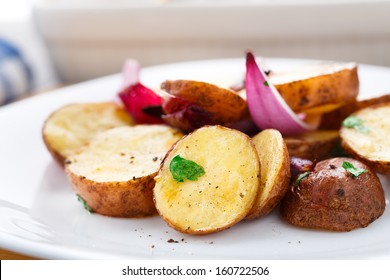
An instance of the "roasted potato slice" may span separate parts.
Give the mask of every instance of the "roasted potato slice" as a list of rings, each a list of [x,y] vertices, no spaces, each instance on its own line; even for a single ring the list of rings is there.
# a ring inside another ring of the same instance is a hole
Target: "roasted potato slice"
[[[385,174],[390,174],[390,143],[389,139],[390,131],[390,103],[383,103],[385,104],[374,105],[355,112],[348,119],[353,122],[349,124],[344,123],[344,126],[340,129],[341,144],[344,150],[349,154],[365,163],[371,167],[377,172]]]
[[[326,64],[310,65],[282,73],[271,73],[269,77],[271,82],[276,88],[289,106],[296,112],[304,112],[312,114],[318,114],[333,110],[345,103],[350,103],[355,100],[358,94],[359,86],[357,67],[356,63],[334,63],[332,64]]]
[[[321,131],[312,131],[300,134],[299,135],[287,136],[284,139],[290,156],[313,160],[321,160],[332,156],[332,152],[339,143],[339,134],[337,130],[333,130]]]
[[[226,88],[222,88],[215,85],[200,81],[184,80],[168,80],[162,83],[161,88],[169,94],[182,99],[188,102],[196,105],[211,113],[211,119],[210,124],[223,124],[235,122],[247,118],[249,114],[246,101],[234,91]]]
[[[347,104],[340,107],[333,111],[324,114],[320,125],[320,129],[340,129],[342,121],[350,115],[356,111],[366,108],[373,105],[381,104],[390,102],[390,94],[386,94],[381,96],[362,100]]]
[[[283,200],[281,206],[281,213],[283,218],[292,225],[308,228],[331,230],[332,231],[349,231],[367,226],[382,215],[386,207],[384,192],[378,177],[369,167],[362,163],[351,158],[333,158],[317,163],[313,171],[302,174],[292,185],[289,191]],[[357,171],[353,176],[351,166]],[[349,163],[347,168],[345,162]]]
[[[250,138],[246,135],[238,131],[220,126],[205,126],[184,137],[174,145],[172,149],[167,155],[156,178],[156,185],[154,189],[154,197],[157,210],[164,220],[172,227],[180,232],[194,234],[206,234],[220,231],[233,225],[245,218],[252,208],[259,191],[260,164],[257,152]],[[188,180],[181,182],[174,179],[175,170],[172,171],[172,162],[178,155],[186,160],[194,162],[204,169],[204,174],[194,181]]]
[[[287,192],[290,180],[290,162],[287,148],[279,131],[271,129],[268,129],[261,132],[252,138],[254,144],[258,153],[261,164],[261,178],[260,189],[262,190],[257,197],[254,205],[245,219],[255,219],[266,215],[272,211],[279,203],[285,194]]]
[[[154,178],[166,153],[170,147],[183,135],[175,129],[162,125],[137,125],[132,127],[128,126],[114,128],[97,134],[85,148],[74,154],[65,161],[67,174],[74,190],[94,212],[107,216],[124,217],[134,217],[151,215],[156,213],[152,190],[155,184]]]
[[[110,102],[104,102],[102,103],[84,103],[67,105],[57,110],[50,115],[45,122],[42,131],[43,139],[47,148],[56,161],[63,165],[64,159],[72,154],[74,151],[87,144],[91,137],[97,133],[112,128],[127,125],[132,125],[133,121],[126,111],[117,104]]]

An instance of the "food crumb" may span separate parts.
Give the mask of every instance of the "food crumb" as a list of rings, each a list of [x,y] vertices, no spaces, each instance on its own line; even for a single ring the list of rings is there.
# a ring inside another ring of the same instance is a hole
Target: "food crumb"
[[[166,241],[169,243],[177,243],[179,242],[171,238]]]
[[[151,160],[156,161],[158,160],[158,157],[155,157]]]
[[[151,248],[155,248],[155,245],[151,245]]]

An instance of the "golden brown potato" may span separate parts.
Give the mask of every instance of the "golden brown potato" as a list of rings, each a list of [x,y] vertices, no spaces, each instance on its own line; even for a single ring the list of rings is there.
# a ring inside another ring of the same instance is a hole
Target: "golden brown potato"
[[[283,73],[275,73],[271,72],[270,81],[276,88],[289,106],[296,112],[304,112],[312,114],[317,114],[333,110],[343,104],[355,101],[358,94],[359,86],[357,67],[356,63],[334,63],[332,64],[324,64],[312,65],[293,70]]]
[[[188,80],[169,80],[162,83],[161,88],[173,96],[181,98],[188,102],[195,104],[212,114],[210,124],[223,124],[235,122],[247,118],[249,113],[248,112],[246,101],[233,90],[222,88],[215,85],[204,82]]]
[[[377,176],[368,166],[356,160],[349,158],[333,158],[318,163],[313,171],[305,174],[308,175],[294,182],[290,190],[282,201],[281,210],[282,217],[288,222],[293,225],[301,227],[337,231],[349,231],[367,226],[383,214],[385,207],[385,201],[384,192],[380,182]],[[362,169],[367,170],[356,177],[344,168],[345,162],[349,162],[352,166],[358,170]]]
[[[100,132],[112,128],[127,125],[132,125],[133,121],[126,111],[117,104],[110,102],[105,102],[101,103],[84,103],[67,105],[57,110],[50,115],[45,122],[42,130],[43,140],[48,150],[57,162],[63,165],[64,159],[72,154],[76,150],[87,144],[91,137]]]
[[[252,208],[259,191],[260,164],[257,152],[250,138],[246,135],[238,131],[220,126],[205,126],[184,137],[174,145],[172,149],[167,155],[156,178],[156,185],[154,189],[154,197],[157,210],[167,224],[180,232],[194,234],[206,234],[220,231],[232,226],[247,216]],[[188,175],[188,180],[179,181],[180,177],[175,179],[177,174]],[[197,170],[197,177],[193,179],[191,170]],[[191,167],[195,162],[197,167]],[[178,165],[179,160],[184,163]]]
[[[257,197],[254,205],[245,219],[252,219],[259,218],[268,214],[277,206],[285,194],[287,192],[290,180],[290,161],[287,148],[279,131],[272,129],[268,129],[261,132],[252,138],[254,144],[259,155],[261,166],[261,172],[260,189],[262,190]]]
[[[387,94],[377,97],[363,100],[350,103],[338,108],[335,110],[324,114],[320,125],[320,129],[340,129],[342,121],[350,115],[356,111],[366,108],[373,105],[386,103],[390,102],[390,94]]]
[[[107,216],[124,217],[135,217],[151,215],[156,213],[152,191],[155,184],[154,178],[166,153],[170,147],[183,135],[175,129],[162,125],[137,125],[132,127],[128,126],[115,128],[97,134],[85,148],[74,154],[65,161],[68,177],[75,191],[94,212]]]
[[[323,130],[324,131],[312,131],[292,136],[286,136],[284,139],[290,156],[313,160],[321,160],[332,156],[332,152],[339,143],[339,133],[335,130],[331,130],[327,131]]]
[[[369,165],[374,171],[385,174],[390,174],[390,143],[389,139],[390,131],[390,103],[383,103],[385,104],[374,105],[355,112],[343,122],[343,126],[340,131],[341,143],[342,147],[347,153]]]

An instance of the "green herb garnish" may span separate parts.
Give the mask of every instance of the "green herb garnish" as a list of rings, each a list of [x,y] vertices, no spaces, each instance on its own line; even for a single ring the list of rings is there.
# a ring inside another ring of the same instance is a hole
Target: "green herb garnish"
[[[269,85],[268,81],[265,81],[263,84],[268,87],[269,87]]]
[[[295,182],[295,186],[298,186],[301,180],[309,176],[311,173],[310,171],[306,171],[308,172],[301,173],[298,177]]]
[[[362,133],[368,133],[369,131],[369,129],[363,125],[363,120],[355,116],[349,116],[342,122],[342,126],[349,128],[353,128]]]
[[[360,169],[355,167],[349,162],[345,162],[347,161],[343,162],[342,167],[351,174],[354,179],[363,173],[367,172],[367,170],[365,169]]]
[[[93,213],[93,210],[92,209],[81,196],[77,194],[77,200],[83,204],[84,209],[90,213]]]
[[[198,178],[205,174],[204,168],[193,161],[185,159],[177,155],[172,160],[170,164],[169,169],[174,179],[175,180],[179,182],[184,182],[184,180],[189,180],[194,181],[198,180]]]

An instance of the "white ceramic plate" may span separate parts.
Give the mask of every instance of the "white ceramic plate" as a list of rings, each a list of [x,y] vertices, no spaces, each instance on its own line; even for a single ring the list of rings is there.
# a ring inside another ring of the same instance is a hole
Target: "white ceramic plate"
[[[158,216],[144,219],[126,219],[110,218],[94,214],[88,214],[77,200],[60,167],[54,163],[45,148],[41,139],[41,130],[44,120],[52,111],[65,104],[73,102],[85,102],[113,100],[121,84],[121,76],[115,75],[68,87],[3,107],[0,111],[0,247],[43,258],[58,259],[176,259],[353,259],[390,258],[390,210],[386,209],[384,215],[367,228],[345,233],[325,232],[292,227],[281,220],[276,211],[270,215],[258,221],[244,222],[220,233],[204,236],[192,236],[179,233],[168,227]],[[174,64],[145,68],[141,75],[142,82],[151,87],[156,87],[166,79],[184,78],[214,82],[221,84],[233,83],[241,79],[244,73],[244,59],[228,59]],[[379,95],[390,91],[390,68],[361,65],[359,72],[361,83],[361,96]],[[280,70],[311,61],[280,59],[268,59],[267,62],[271,69]],[[390,179],[381,177],[386,192],[387,204],[390,196]],[[169,238],[179,242],[168,243]]]

